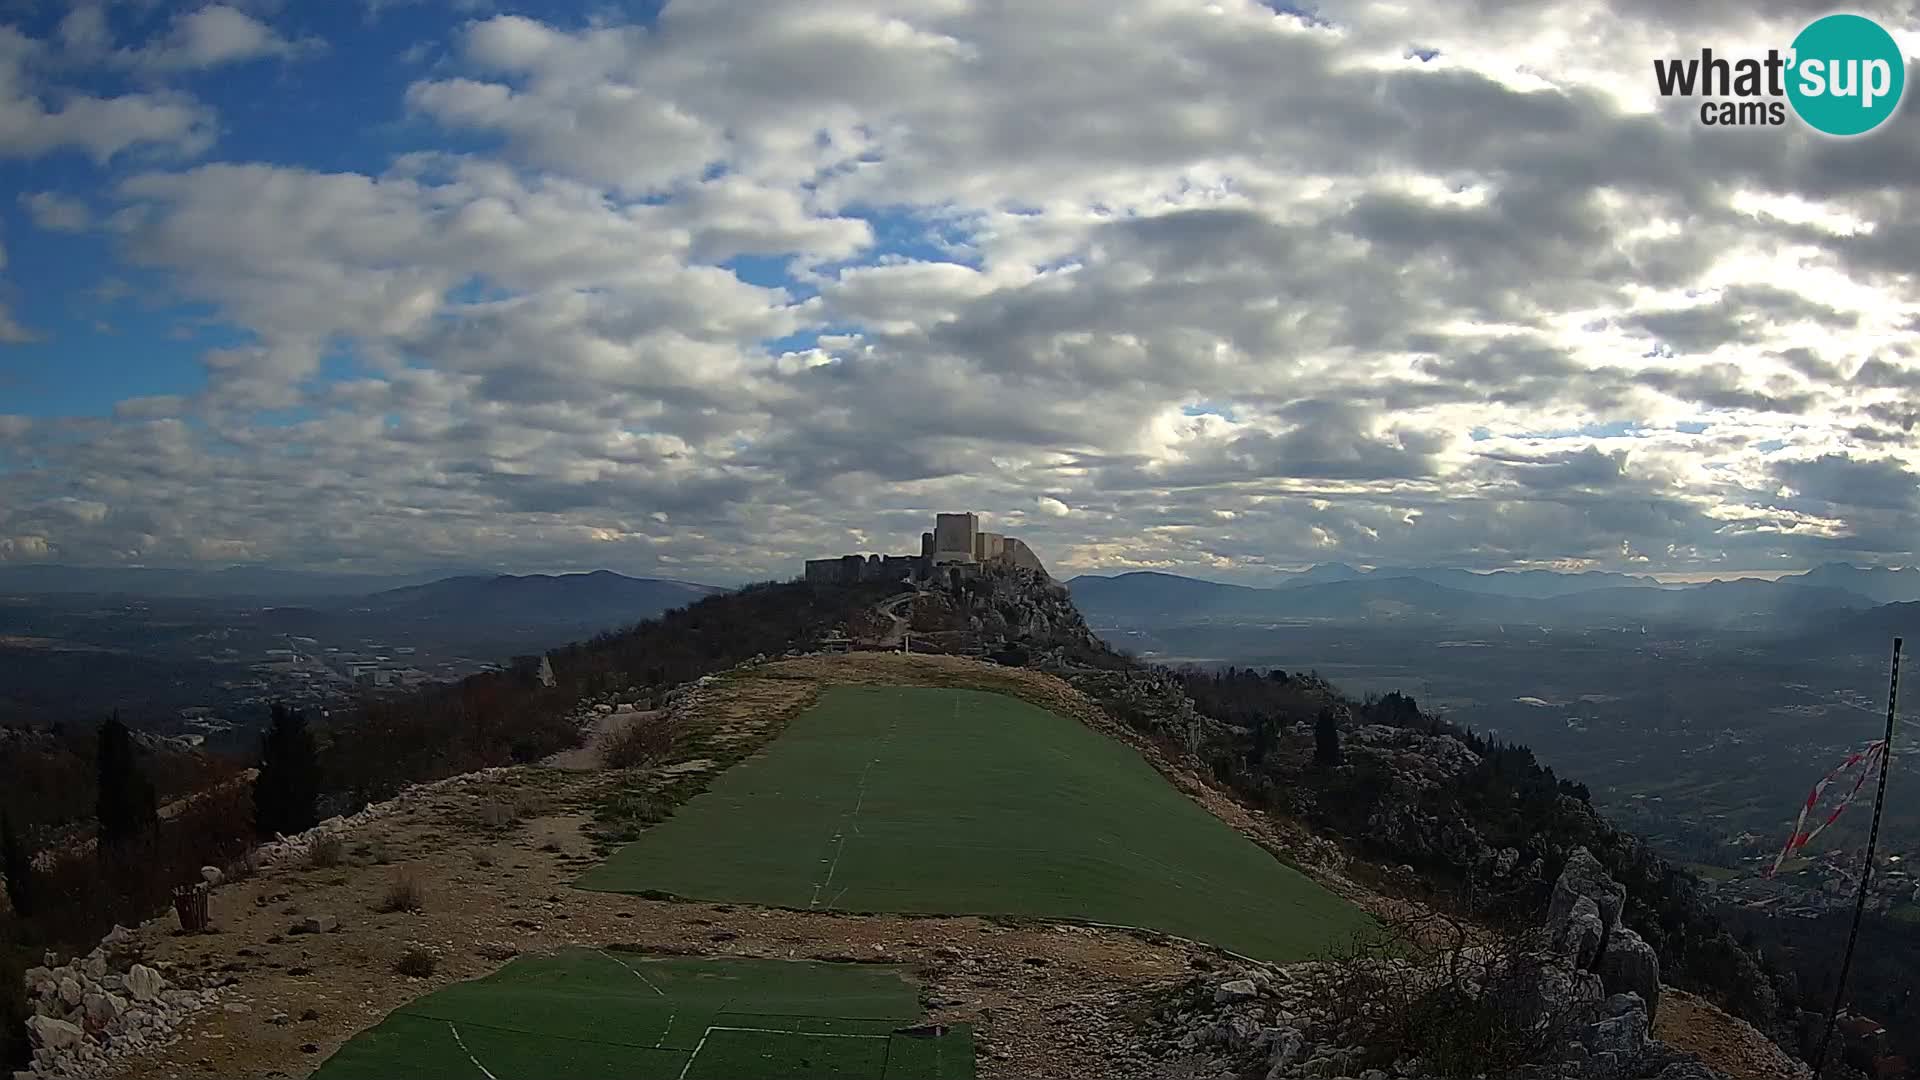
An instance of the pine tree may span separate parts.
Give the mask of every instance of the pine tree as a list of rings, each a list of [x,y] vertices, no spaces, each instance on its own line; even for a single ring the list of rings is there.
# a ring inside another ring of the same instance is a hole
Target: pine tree
[[[271,725],[263,738],[260,764],[254,787],[256,828],[262,836],[270,837],[276,834],[292,835],[313,827],[318,821],[317,804],[320,792],[320,774],[316,747],[303,712],[276,703],[272,707]]]
[[[1315,727],[1315,762],[1324,766],[1338,766],[1342,760],[1342,754],[1336,714],[1331,707],[1323,706],[1317,717]]]
[[[31,914],[32,902],[32,870],[30,857],[15,831],[10,817],[0,810],[0,868],[6,877],[6,893],[16,916],[24,917]]]
[[[97,758],[97,815],[101,850],[105,852],[118,847],[157,826],[157,800],[154,787],[139,765],[131,732],[115,713],[102,725],[99,735]]]

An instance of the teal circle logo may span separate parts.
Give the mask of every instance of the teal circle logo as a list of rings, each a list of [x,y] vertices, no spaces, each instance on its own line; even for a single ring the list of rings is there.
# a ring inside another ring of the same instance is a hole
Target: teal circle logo
[[[1818,19],[1803,29],[1793,42],[1788,96],[1797,114],[1814,129],[1830,135],[1849,136],[1866,133],[1883,123],[1896,109],[1904,87],[1905,59],[1895,39],[1876,22],[1858,15],[1836,14]]]

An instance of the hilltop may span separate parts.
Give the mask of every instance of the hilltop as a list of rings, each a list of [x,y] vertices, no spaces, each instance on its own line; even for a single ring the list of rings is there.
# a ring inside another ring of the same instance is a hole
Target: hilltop
[[[651,895],[608,897],[565,889],[571,877],[639,837],[784,730],[832,684],[962,687],[1014,696],[1128,746],[1208,815],[1382,920],[1428,910],[1489,927],[1537,925],[1575,853],[1588,850],[1628,898],[1619,915],[1664,979],[1787,1039],[1788,1009],[1762,966],[1718,926],[1687,878],[1595,813],[1580,786],[1538,767],[1527,752],[1452,729],[1403,696],[1354,702],[1315,676],[1280,673],[1173,673],[1147,669],[1099,643],[1064,590],[1039,572],[1009,564],[958,580],[843,586],[769,584],[724,594],[550,654],[555,686],[503,671],[391,703],[323,730],[323,760],[333,807],[347,814],[337,863],[321,865],[308,838],[277,849],[273,869],[213,893],[218,938],[165,938],[163,918],[138,935],[170,979],[227,995],[210,1019],[182,1020],[186,1040],[164,1054],[186,1076],[205,1058],[214,1075],[268,1060],[311,1062],[390,1008],[434,986],[496,969],[513,953],[620,943],[729,955],[842,957],[872,948],[919,965],[946,1020],[975,1031],[985,1075],[1156,1075],[1201,1051],[1210,1035],[1158,1045],[1128,1017],[1166,1009],[1194,966],[1268,978],[1212,946],[1089,926],[1066,934],[1020,918],[911,921],[896,915],[788,912]],[[578,741],[580,732],[607,731],[606,753],[582,773],[531,764]],[[427,891],[423,915],[368,915],[406,868]],[[416,945],[439,958],[421,982],[394,981],[386,972]],[[341,930],[294,939],[280,923],[311,917],[339,919]],[[1682,1049],[1690,1036],[1648,1008],[1641,1018]],[[1321,760],[1321,728],[1330,725],[1344,751],[1336,766]],[[854,654],[766,659],[848,641]],[[369,1005],[313,1008],[320,995]],[[327,990],[335,967],[348,982]]]

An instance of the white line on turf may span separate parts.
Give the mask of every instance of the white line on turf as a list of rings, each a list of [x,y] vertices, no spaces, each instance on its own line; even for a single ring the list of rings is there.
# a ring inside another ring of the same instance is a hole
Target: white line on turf
[[[789,1030],[717,1025],[706,1028],[679,1075],[680,1080],[684,1080],[708,1039],[713,1033],[726,1031],[786,1035],[797,1035],[809,1038],[875,1039],[890,1040],[892,1035],[808,1032],[788,1031]]]
[[[857,788],[857,800],[848,820],[832,837],[835,847],[826,877],[820,882],[815,884],[809,906],[809,911],[819,908],[821,892],[831,887],[842,854],[846,845],[846,834],[849,827],[855,835],[861,835],[859,816],[863,807],[871,771],[885,753],[898,727],[897,715],[881,739],[875,755],[865,764]],[[838,900],[838,895],[826,906],[829,911]],[[844,887],[839,895],[845,895]]]
[[[483,1065],[478,1060],[468,1048],[464,1042],[457,1027],[452,1023],[448,1021],[448,1027],[460,1049],[468,1056],[469,1060],[487,1080],[498,1080],[498,1078]]]
[[[603,949],[598,949],[597,952],[627,970],[661,997],[666,998],[665,992],[638,970]],[[654,1046],[660,1049],[671,1033],[673,1025],[677,1018],[677,1008],[672,1008],[667,1022]]]

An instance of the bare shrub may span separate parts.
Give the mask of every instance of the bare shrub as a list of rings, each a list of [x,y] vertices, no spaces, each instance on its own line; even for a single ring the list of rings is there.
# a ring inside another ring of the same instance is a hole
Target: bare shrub
[[[483,803],[478,812],[477,819],[482,827],[490,829],[504,829],[516,823],[518,819],[514,807],[503,800],[493,799]]]
[[[513,805],[514,812],[517,818],[524,821],[549,816],[555,809],[555,799],[541,792],[522,792],[516,796]]]
[[[433,975],[437,967],[437,956],[427,948],[417,945],[410,945],[394,963],[394,971],[398,974],[409,977],[425,978]]]
[[[425,891],[417,876],[405,870],[392,881],[377,910],[383,913],[416,913],[424,909]]]
[[[313,869],[329,869],[337,866],[342,862],[345,852],[344,842],[338,834],[328,833],[313,839],[307,853],[307,866]]]
[[[671,753],[676,743],[676,733],[673,725],[663,720],[637,719],[622,729],[603,736],[597,745],[606,767],[621,769],[644,767],[661,761]]]
[[[1328,1008],[1330,1025],[1343,1042],[1367,1046],[1383,1056],[1382,1064],[1400,1057],[1419,1056],[1433,1074],[1446,1078],[1508,1077],[1527,1065],[1545,1062],[1556,1049],[1592,1018],[1593,1006],[1578,999],[1565,974],[1552,960],[1542,932],[1514,933],[1472,926],[1445,915],[1428,914],[1387,921],[1378,931],[1356,935],[1349,945],[1324,957],[1313,993]]]

